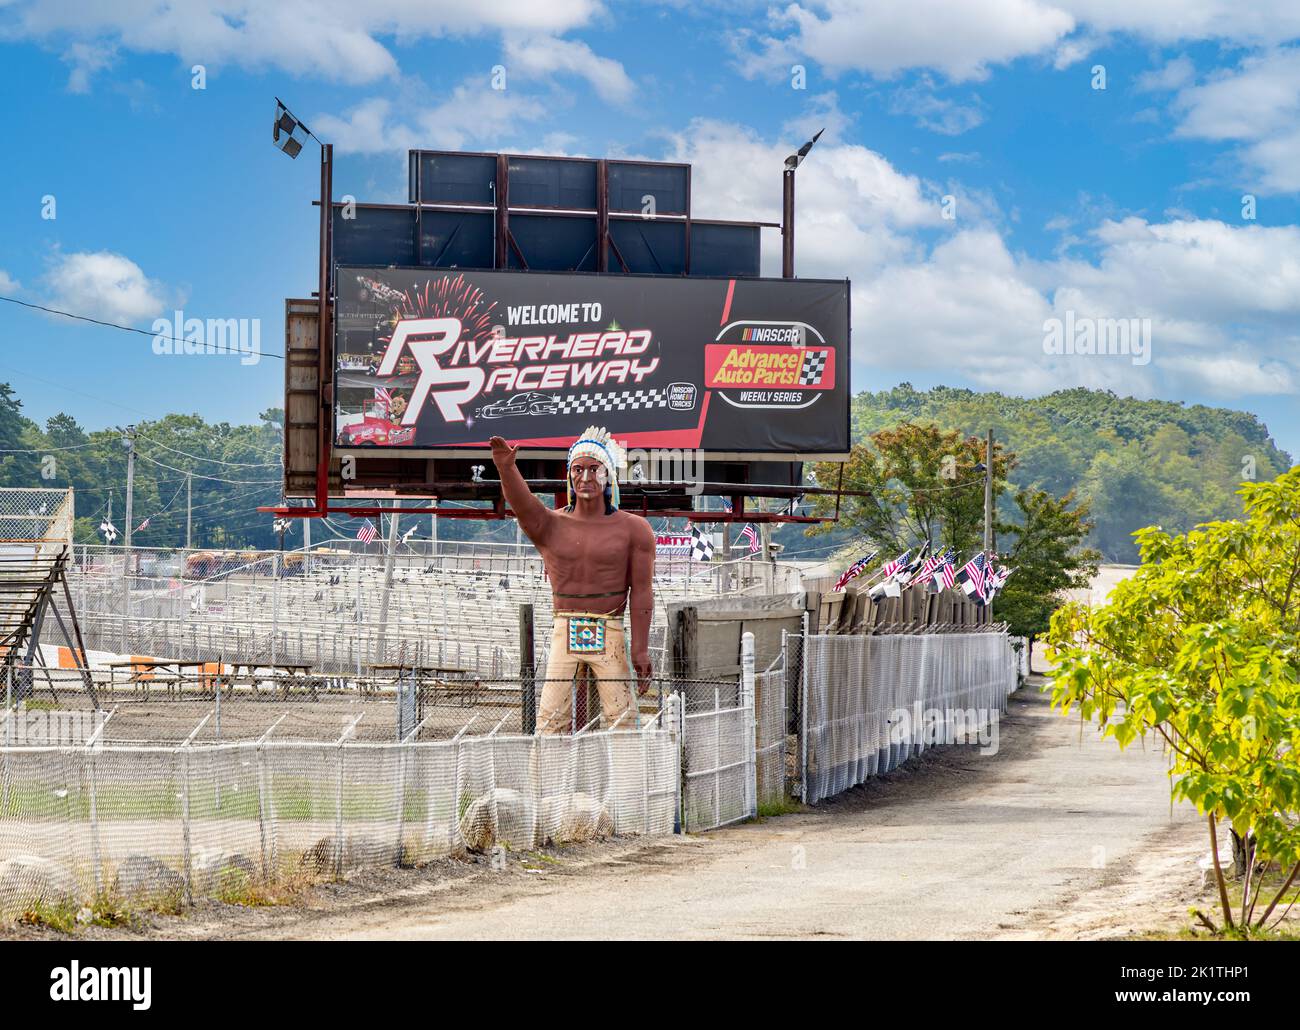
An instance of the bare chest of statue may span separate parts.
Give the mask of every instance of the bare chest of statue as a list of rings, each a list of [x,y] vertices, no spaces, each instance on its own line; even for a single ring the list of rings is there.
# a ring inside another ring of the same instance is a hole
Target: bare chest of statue
[[[629,551],[631,544],[631,516],[622,511],[590,520],[579,518],[567,513],[557,513],[541,551],[554,594],[555,608],[562,611],[622,612],[629,586]]]

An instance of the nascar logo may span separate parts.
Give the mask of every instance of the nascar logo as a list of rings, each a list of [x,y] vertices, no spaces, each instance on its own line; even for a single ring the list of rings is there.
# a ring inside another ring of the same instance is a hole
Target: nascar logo
[[[742,342],[769,343],[798,345],[804,343],[804,333],[801,326],[748,326],[743,329],[741,336]]]

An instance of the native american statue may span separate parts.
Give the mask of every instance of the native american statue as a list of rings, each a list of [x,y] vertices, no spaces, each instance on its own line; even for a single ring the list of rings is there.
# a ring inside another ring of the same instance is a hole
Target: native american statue
[[[538,713],[539,733],[569,733],[573,717],[573,680],[580,666],[586,665],[596,678],[605,726],[633,729],[639,725],[639,712],[632,693],[623,615],[630,607],[631,639],[630,655],[640,695],[649,688],[652,671],[647,646],[653,605],[654,532],[644,518],[619,510],[619,476],[623,457],[606,429],[590,426],[568,451],[567,507],[553,510],[531,493],[516,466],[516,447],[497,436],[489,440],[506,498],[524,532],[542,555],[553,592],[554,621],[547,668]]]

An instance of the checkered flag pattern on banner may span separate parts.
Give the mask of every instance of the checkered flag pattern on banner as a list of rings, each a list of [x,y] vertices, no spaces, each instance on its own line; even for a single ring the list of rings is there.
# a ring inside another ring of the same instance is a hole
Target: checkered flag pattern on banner
[[[712,540],[695,524],[691,524],[691,560],[702,562],[712,561],[714,550]]]
[[[639,410],[668,407],[669,401],[665,390],[648,388],[597,394],[571,394],[553,399],[557,414]]]
[[[821,383],[827,362],[828,350],[805,350],[799,380],[800,385],[817,385]]]

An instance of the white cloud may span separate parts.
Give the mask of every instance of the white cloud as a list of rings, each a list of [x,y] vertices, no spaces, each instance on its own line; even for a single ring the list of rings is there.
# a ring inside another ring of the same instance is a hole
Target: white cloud
[[[992,217],[982,214],[978,194],[951,182],[940,186],[907,174],[865,147],[820,143],[798,172],[797,268],[800,275],[852,279],[856,386],[874,387],[926,369],[940,369],[955,380],[1029,395],[1079,385],[1136,395],[1236,397],[1294,392],[1300,382],[1300,233],[1297,227],[1268,228],[1169,215],[1164,221],[1107,217],[1105,208],[1081,194],[1077,213],[1052,219],[1048,228],[1090,245],[1097,256],[1037,261],[1010,252]],[[698,216],[780,221],[779,170],[789,144],[774,145],[742,126],[699,119],[673,138],[664,158],[693,162],[694,210]],[[1054,356],[1044,352],[1044,323],[1069,311],[1087,319],[1151,319],[1152,360],[1143,366],[1126,356]],[[939,216],[939,193],[959,193],[958,221],[945,223]],[[765,236],[765,272],[774,273],[779,256],[776,233]]]
[[[382,98],[370,98],[350,109],[344,117],[325,114],[314,116],[310,122],[315,132],[332,141],[340,153],[380,154],[421,148],[440,149],[462,149],[472,143],[497,145],[525,123],[546,117],[547,111],[542,101],[508,90],[493,90],[486,80],[460,84],[442,104],[408,111],[410,120],[394,121],[392,101]]]
[[[1195,77],[1195,69],[1190,59],[1184,54],[1167,62],[1160,68],[1138,75],[1137,83],[1138,89],[1155,92],[1162,92],[1179,90],[1191,84]]]
[[[859,276],[916,253],[917,243],[907,234],[914,229],[942,227],[939,187],[898,171],[882,156],[860,145],[837,144],[824,136],[797,172],[797,228],[798,268],[801,275],[842,277],[850,271]],[[729,123],[698,119],[672,138],[662,159],[692,163],[692,211],[697,217],[781,221],[781,176],[784,160],[803,140],[794,135],[782,143],[769,143],[748,129]],[[779,246],[768,245],[764,264],[769,273],[779,266]]]
[[[943,135],[958,135],[976,127],[984,121],[984,115],[977,96],[972,103],[964,103],[938,95],[932,83],[926,75],[918,85],[896,89],[890,99],[890,113],[912,116],[921,127]]]
[[[864,71],[883,79],[910,69],[931,69],[956,82],[984,79],[992,67],[1027,57],[1051,59],[1057,69],[1071,65],[1099,47],[1108,36],[1123,34],[1163,45],[1208,40],[1243,46],[1273,45],[1300,36],[1300,6],[1292,0],[1256,0],[1244,5],[1234,0],[920,0],[903,3],[878,0],[804,0],[771,11],[772,34],[758,43],[757,64],[766,70],[786,72],[791,61],[811,57],[833,74],[848,70]]]
[[[21,286],[19,282],[2,269],[0,269],[0,293],[7,295],[12,295],[20,292]]]
[[[380,38],[391,38],[399,42],[492,32],[555,35],[585,25],[603,10],[598,0],[477,0],[473,3],[372,0],[359,4],[351,0],[207,0],[162,4],[149,0],[118,0],[114,3],[86,4],[60,0],[20,0],[10,6],[10,35],[56,42],[66,40],[147,53],[165,53],[212,67],[230,63],[253,69],[272,67],[294,74],[312,74],[353,83],[369,82],[398,73],[397,59]]]
[[[148,278],[137,264],[125,256],[107,251],[60,254],[45,279],[49,292],[50,306],[115,322],[134,323],[158,314],[167,302],[162,284]]]
[[[1272,192],[1300,192],[1300,48],[1293,47],[1267,51],[1244,58],[1237,68],[1218,73],[1202,84],[1185,86],[1177,95],[1174,107],[1183,117],[1175,133],[1181,137],[1219,142],[1231,141],[1243,144],[1238,155],[1255,187]]]
[[[1091,233],[1101,252],[1095,261],[1068,259],[1040,263],[1012,255],[992,229],[963,229],[919,260],[903,261],[867,278],[855,277],[853,309],[857,357],[871,382],[884,369],[942,368],[983,386],[1031,394],[1074,385],[1113,389],[1138,396],[1202,394],[1226,398],[1293,392],[1300,384],[1299,335],[1293,327],[1300,316],[1300,228],[1235,227],[1211,220],[1180,220],[1156,224],[1132,218],[1104,222]],[[1122,356],[1050,356],[1043,351],[1044,321],[1071,313],[1079,319],[1151,319],[1151,362],[1141,366]]]
[[[809,56],[834,73],[848,69],[865,70],[885,79],[909,68],[933,68],[956,82],[985,78],[990,64],[1003,63],[1053,47],[1076,26],[1070,14],[1035,0],[918,0],[904,4],[881,3],[876,0],[812,0],[806,6],[795,2],[774,15],[778,29],[791,28],[791,35],[766,40],[771,61],[784,60],[792,53]]]
[[[800,141],[798,145],[824,128],[827,134],[824,138],[830,144],[848,129],[857,116],[841,111],[838,102],[838,94],[833,91],[811,96],[801,113],[787,120],[783,126],[783,131]]]
[[[72,65],[67,86],[70,93],[84,94],[90,91],[91,79],[96,73],[113,64],[116,59],[116,47],[110,44],[77,42],[70,45],[63,56],[63,61]]]
[[[504,65],[508,75],[521,74],[525,79],[534,78],[548,79],[557,73],[572,75],[586,80],[603,100],[621,105],[631,99],[635,87],[620,62],[595,55],[586,43],[543,36],[506,38]]]

